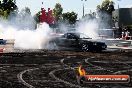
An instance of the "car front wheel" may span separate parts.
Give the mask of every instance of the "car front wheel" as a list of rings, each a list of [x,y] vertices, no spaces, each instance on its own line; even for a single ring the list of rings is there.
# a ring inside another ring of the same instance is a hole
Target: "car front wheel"
[[[85,52],[89,51],[89,46],[86,44],[82,44],[81,49],[83,49],[81,50]]]

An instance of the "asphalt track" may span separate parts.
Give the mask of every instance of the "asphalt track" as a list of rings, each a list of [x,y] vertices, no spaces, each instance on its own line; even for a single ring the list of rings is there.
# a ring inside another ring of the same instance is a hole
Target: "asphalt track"
[[[132,78],[132,58],[131,51],[112,51],[99,53],[83,52],[63,51],[48,51],[42,50],[34,51],[30,52],[30,49],[29,51],[18,53],[13,53],[1,55],[0,60],[0,88],[132,88],[132,84],[131,82],[126,84],[91,84],[79,85],[77,82],[76,75],[78,74],[77,71],[78,66],[81,65],[83,66],[88,74],[127,74],[131,76]]]

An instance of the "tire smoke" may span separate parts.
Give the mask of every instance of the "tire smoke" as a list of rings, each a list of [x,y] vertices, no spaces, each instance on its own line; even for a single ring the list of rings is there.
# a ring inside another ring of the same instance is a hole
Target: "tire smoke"
[[[99,26],[96,20],[90,20],[86,21],[83,21],[79,22],[78,27],[77,25],[76,31],[79,32],[83,33],[87,35],[91,38],[93,39],[97,39],[98,37],[98,31],[99,27],[98,29]]]
[[[20,29],[8,24],[8,22],[4,23],[4,22],[2,23],[1,21],[0,26],[0,35],[2,39],[13,39],[15,40],[14,44],[15,42],[14,46],[15,48],[24,49],[41,49],[45,48],[45,44],[49,39],[50,38],[49,34],[51,31],[51,29],[50,29],[48,24],[44,23],[41,25],[36,29],[35,30],[31,29]]]

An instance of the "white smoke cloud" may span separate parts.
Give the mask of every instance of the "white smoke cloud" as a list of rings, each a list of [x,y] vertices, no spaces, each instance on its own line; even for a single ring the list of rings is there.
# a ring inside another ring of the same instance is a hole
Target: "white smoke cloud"
[[[50,34],[52,31],[52,30],[49,26],[48,24],[44,23],[42,24],[36,29],[33,28],[35,24],[34,25],[34,21],[33,18],[27,19],[29,17],[26,17],[26,19],[21,19],[20,16],[16,16],[15,18],[11,19],[12,20],[8,22],[4,20],[1,20],[0,23],[0,37],[4,39],[13,39],[15,40],[15,44],[14,46],[15,48],[24,49],[43,49],[48,47],[46,45],[49,40],[52,36],[50,36]],[[93,19],[88,19],[90,20],[80,21],[79,23],[77,29],[76,27],[77,32],[80,32],[85,34],[94,39],[98,38],[99,33],[98,35],[99,24],[97,20]],[[61,25],[60,28],[61,32],[65,33],[71,30],[72,29],[70,29],[64,24],[65,25]],[[50,45],[49,44],[48,49],[50,48],[51,49],[55,47]],[[19,21],[15,21],[18,19],[19,19]],[[33,26],[31,27],[31,29],[29,25]],[[17,22],[21,21],[20,22],[20,23]],[[22,21],[22,25],[21,23]]]
[[[96,39],[98,36],[98,24],[96,20],[87,20],[89,21],[84,21],[80,22],[77,28],[77,32],[79,32],[83,33],[87,35],[91,38]]]
[[[50,29],[49,25],[45,23],[40,24],[35,30],[36,24],[34,19],[27,11],[23,9],[22,11],[18,12],[12,12],[8,18],[8,21],[1,18],[0,19],[0,37],[4,39],[12,39],[16,40],[13,42],[15,43],[14,46],[15,48],[24,49],[40,49],[47,48],[45,44],[47,44],[48,41],[51,36],[48,34],[50,34],[52,29]]]
[[[4,24],[6,23],[0,23],[0,32],[1,32],[0,34],[1,38],[6,39],[15,39],[15,40],[14,44],[15,43],[14,47],[16,48],[25,49],[41,49],[46,47],[44,45],[47,40],[49,40],[50,37],[49,34],[51,31],[51,29],[50,29],[48,24],[44,23],[38,27],[38,28],[34,30],[32,29],[26,29],[26,30],[15,28],[14,26],[7,24],[9,23]]]
[[[80,21],[79,22],[77,29],[77,31],[83,33],[87,35],[93,39],[98,39],[102,38],[98,36],[104,35],[102,36],[106,36],[110,38],[112,37],[112,33],[114,32],[106,30],[108,29],[112,29],[112,23],[110,15],[106,13],[96,13],[96,15],[89,14],[87,15]]]

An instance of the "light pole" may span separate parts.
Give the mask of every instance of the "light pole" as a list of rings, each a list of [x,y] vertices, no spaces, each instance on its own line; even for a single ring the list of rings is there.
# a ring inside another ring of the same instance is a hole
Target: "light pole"
[[[84,2],[83,3],[83,18],[85,14],[85,11]],[[80,0],[82,1],[88,1],[86,0]]]
[[[118,30],[117,31],[120,35],[120,30],[121,32],[120,28],[122,25],[120,23],[120,12],[119,8],[120,10],[119,2],[122,0],[117,0],[118,4],[118,11],[117,9],[118,13],[117,11],[118,15],[118,19],[117,17],[118,21],[118,24],[117,22],[118,28],[117,27]],[[118,34],[118,36],[119,36],[119,35]]]
[[[119,2],[122,0],[117,0],[118,2],[118,10],[120,7],[119,6]]]
[[[120,20],[119,22],[120,18],[120,12],[119,8],[120,10],[119,2],[122,0],[117,0],[118,2],[118,28],[120,25]]]

